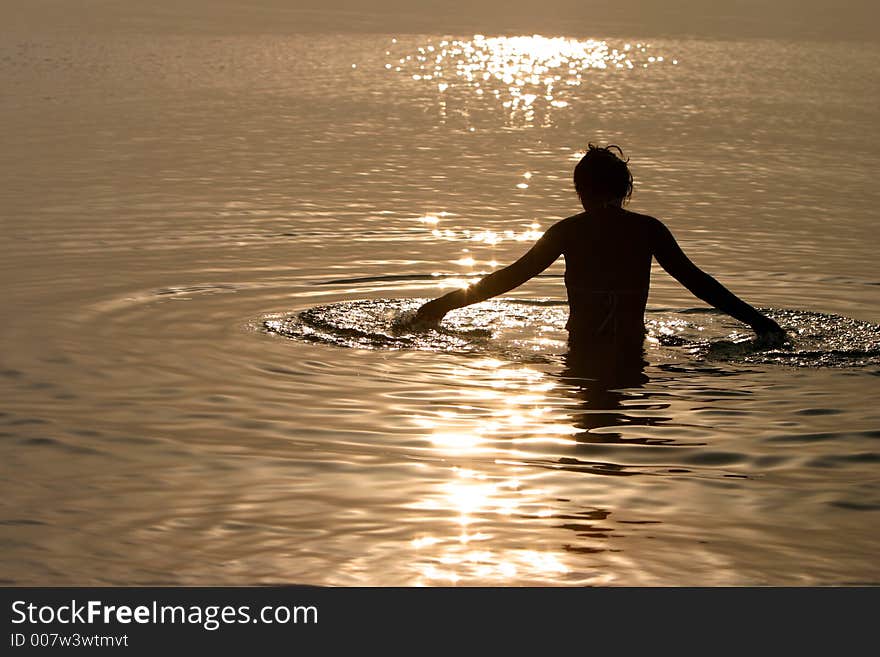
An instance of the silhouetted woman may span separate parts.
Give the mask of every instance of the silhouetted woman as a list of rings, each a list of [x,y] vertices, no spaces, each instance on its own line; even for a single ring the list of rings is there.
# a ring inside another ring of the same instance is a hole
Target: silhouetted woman
[[[614,145],[602,148],[591,145],[574,170],[574,185],[585,211],[554,224],[517,262],[488,275],[468,288],[454,291],[423,305],[416,314],[416,322],[437,322],[448,312],[510,291],[543,271],[561,255],[565,256],[565,277],[570,313],[567,326],[571,351],[585,350],[594,353],[640,353],[645,335],[644,316],[648,296],[652,258],[697,297],[750,326],[762,338],[771,343],[783,342],[785,334],[778,324],[736,296],[689,260],[665,225],[655,218],[625,210],[622,205],[631,196],[633,179],[620,148]]]

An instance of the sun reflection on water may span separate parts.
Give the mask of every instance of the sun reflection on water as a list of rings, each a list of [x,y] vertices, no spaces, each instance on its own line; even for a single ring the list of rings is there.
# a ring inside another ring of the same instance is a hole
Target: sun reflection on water
[[[446,241],[471,243],[476,247],[481,247],[489,251],[489,258],[484,260],[478,259],[467,247],[461,250],[462,256],[449,262],[471,271],[464,272],[467,276],[460,278],[448,278],[438,281],[438,289],[465,287],[477,281],[480,275],[498,267],[499,263],[495,256],[494,247],[506,241],[512,241],[524,243],[537,241],[544,233],[538,221],[521,225],[522,230],[517,231],[511,229],[502,231],[487,229],[480,230],[443,228],[441,224],[443,220],[451,215],[446,212],[422,214],[414,220],[430,231],[430,235],[434,238]],[[476,272],[472,271],[474,267],[481,267],[481,271]]]
[[[603,40],[540,36],[542,35],[489,37],[477,34],[470,39],[443,39],[435,43],[430,39],[409,52],[386,51],[385,69],[398,73],[415,82],[432,84],[438,94],[441,113],[445,115],[457,92],[464,92],[468,97],[489,100],[505,110],[509,119],[533,125],[540,115],[546,125],[551,111],[567,108],[575,98],[570,91],[588,83],[591,70],[629,70],[665,64],[677,65],[679,60],[649,53],[650,43],[624,43],[614,46]],[[523,182],[519,186],[524,189],[529,183]]]
[[[425,585],[492,582],[502,584],[513,579],[540,581],[552,581],[572,571],[565,553],[550,549],[528,549],[494,548],[495,536],[490,529],[494,518],[500,516],[516,520],[547,520],[559,512],[546,502],[546,492],[536,485],[538,475],[526,473],[523,468],[512,468],[517,473],[508,477],[499,476],[491,477],[482,472],[465,468],[451,467],[449,480],[437,486],[430,496],[411,505],[433,518],[439,511],[449,516],[449,533],[443,536],[429,534],[415,537],[410,542],[416,575],[414,584]]]
[[[572,573],[571,556],[557,545],[522,548],[499,547],[499,523],[548,522],[562,513],[557,499],[540,482],[548,473],[510,460],[524,459],[549,445],[569,446],[575,443],[571,435],[578,431],[566,414],[556,412],[548,395],[558,384],[545,373],[533,367],[512,364],[495,358],[483,358],[452,370],[452,375],[461,382],[454,397],[438,409],[411,419],[424,432],[428,450],[435,457],[451,462],[447,478],[432,485],[426,495],[408,505],[422,513],[432,530],[411,538],[416,584],[504,583],[511,581],[555,581]],[[448,532],[437,532],[437,524],[448,526]]]
[[[519,446],[542,444],[569,445],[575,444],[571,436],[579,431],[571,425],[568,417],[556,418],[547,396],[557,385],[542,372],[530,367],[512,366],[496,359],[486,357],[467,367],[456,368],[452,373],[464,383],[457,391],[457,403],[412,419],[414,425],[430,431],[426,437],[436,452],[443,457],[493,453],[507,457],[518,454]],[[515,429],[516,435],[510,436],[511,429]]]

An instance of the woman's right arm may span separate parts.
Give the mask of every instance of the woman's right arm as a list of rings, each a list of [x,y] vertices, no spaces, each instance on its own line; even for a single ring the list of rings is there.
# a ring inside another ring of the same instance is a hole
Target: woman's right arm
[[[785,333],[777,323],[735,295],[715,279],[695,265],[684,253],[669,230],[662,222],[656,220],[653,253],[659,264],[694,295],[713,306],[748,325],[760,336],[765,336],[784,341]]]

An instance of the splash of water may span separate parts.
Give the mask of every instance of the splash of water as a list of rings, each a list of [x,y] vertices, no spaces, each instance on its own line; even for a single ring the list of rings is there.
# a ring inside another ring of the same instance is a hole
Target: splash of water
[[[368,299],[317,306],[295,314],[262,317],[261,326],[268,332],[294,339],[352,348],[493,354],[517,359],[555,356],[567,352],[565,325],[568,310],[564,302],[544,299],[497,299],[454,311],[438,325],[414,322],[415,312],[424,299]],[[723,314],[711,309],[685,309],[681,310],[649,310],[646,316],[647,340],[662,349],[687,351],[698,359],[733,363],[772,364],[799,367],[859,367],[880,365],[880,326],[851,318],[809,311],[770,309],[764,311],[788,331],[789,341],[777,346],[763,344],[745,327]]]

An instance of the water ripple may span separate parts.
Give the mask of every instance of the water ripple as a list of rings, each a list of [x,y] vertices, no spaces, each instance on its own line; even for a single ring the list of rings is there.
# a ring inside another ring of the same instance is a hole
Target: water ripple
[[[404,321],[426,299],[369,299],[314,307],[295,314],[265,317],[260,321],[266,331],[291,338],[349,347],[375,349],[407,349],[492,354],[504,357],[532,358],[565,352],[564,326],[567,316],[564,302],[551,299],[524,300],[510,299],[489,301],[450,313],[438,328],[414,329]],[[678,311],[649,311],[646,318],[648,342],[667,348],[679,348],[708,361],[805,367],[862,367],[880,364],[880,326],[846,317],[806,311],[767,309],[767,313],[782,325],[791,339],[780,348],[765,348],[740,325],[712,309],[685,309]],[[368,280],[402,280],[397,277],[374,277]],[[367,279],[350,279],[342,282],[362,281]]]

